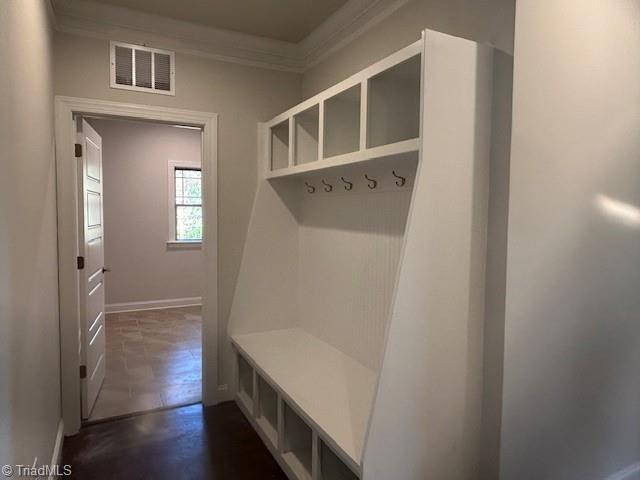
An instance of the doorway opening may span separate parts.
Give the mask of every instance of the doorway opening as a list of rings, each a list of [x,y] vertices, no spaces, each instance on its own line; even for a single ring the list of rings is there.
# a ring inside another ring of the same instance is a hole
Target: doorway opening
[[[86,367],[86,376],[82,380],[82,419],[91,422],[124,415],[200,402],[202,379],[202,320],[201,309],[203,282],[202,221],[202,131],[200,127],[98,117],[76,116],[76,123],[81,150],[79,169],[87,174],[79,179],[87,194],[87,212],[79,216],[79,223],[84,223],[79,240],[81,251],[85,232],[85,267],[81,276],[81,346],[84,350],[81,360]],[[91,202],[101,204],[101,214],[91,212],[99,207]]]
[[[56,159],[58,194],[62,400],[65,435],[75,435],[83,421],[91,421],[199,401],[208,406],[227,399],[226,389],[217,384],[217,114],[67,97],[56,97]]]

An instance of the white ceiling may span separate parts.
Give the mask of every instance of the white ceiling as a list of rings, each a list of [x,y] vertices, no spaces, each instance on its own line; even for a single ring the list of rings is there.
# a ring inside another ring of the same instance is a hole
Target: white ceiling
[[[302,40],[333,13],[345,4],[348,0],[97,0],[101,3],[113,5],[184,21],[201,24],[206,26],[296,43]]]

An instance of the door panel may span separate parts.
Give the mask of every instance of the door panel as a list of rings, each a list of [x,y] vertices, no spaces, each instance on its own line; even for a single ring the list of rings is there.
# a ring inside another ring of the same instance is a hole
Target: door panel
[[[87,365],[87,370],[88,378],[94,377],[96,372],[97,367],[99,367],[98,363],[104,361],[103,355],[96,348],[91,348],[88,350]],[[104,337],[105,329],[103,325],[100,325],[93,335],[89,341],[89,346],[93,346],[100,343],[104,343],[105,338]]]
[[[87,202],[88,210],[87,208],[88,226],[91,227],[101,227],[101,218],[102,214],[101,210],[102,202],[101,194],[90,190],[87,194]]]
[[[89,277],[97,274],[102,271],[104,261],[103,238],[101,237],[97,237],[87,242],[85,253],[85,268],[87,269]]]
[[[96,323],[99,319],[102,324],[104,315],[104,303],[105,299],[104,293],[103,282],[99,282],[90,292],[88,296],[87,307],[88,332],[90,337],[96,331]]]
[[[77,141],[82,147],[83,154],[78,163],[79,197],[84,200],[79,207],[79,242],[80,256],[84,257],[84,269],[80,270],[81,344],[81,360],[85,367],[86,377],[82,379],[82,415],[85,419],[89,417],[104,380],[106,359],[105,342],[105,321],[104,264],[102,160],[102,140],[95,130],[83,118],[77,118]]]
[[[86,149],[87,177],[96,181],[100,183],[102,171],[101,173],[102,164],[101,163],[102,159],[101,144],[97,146],[91,138],[86,138]]]

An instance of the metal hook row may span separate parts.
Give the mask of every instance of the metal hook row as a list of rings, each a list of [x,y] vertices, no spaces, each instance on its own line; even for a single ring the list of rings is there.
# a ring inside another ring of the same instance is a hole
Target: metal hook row
[[[392,174],[397,180],[395,181],[396,185],[401,187],[406,184],[406,177],[399,175],[392,169]],[[364,174],[364,178],[368,181],[367,185],[369,189],[373,189],[377,188],[378,184],[378,180],[370,177],[366,174]],[[344,184],[343,186],[344,190],[349,191],[353,189],[354,183],[345,179],[342,175],[340,178]],[[329,192],[333,191],[334,186],[330,183],[323,179],[321,181],[324,187],[323,188],[325,192]],[[308,193],[312,194],[316,192],[316,187],[305,180]]]

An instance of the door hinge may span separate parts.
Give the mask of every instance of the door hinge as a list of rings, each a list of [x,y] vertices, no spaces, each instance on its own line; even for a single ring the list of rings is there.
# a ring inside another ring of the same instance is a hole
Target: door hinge
[[[80,158],[78,157],[82,157],[82,145],[78,143],[76,143],[75,146],[75,157]]]
[[[83,256],[78,256],[77,259],[77,269],[80,270],[84,269],[85,265],[85,260]]]
[[[80,365],[79,372],[80,370],[80,379],[85,379],[87,376],[87,372],[86,365]]]

